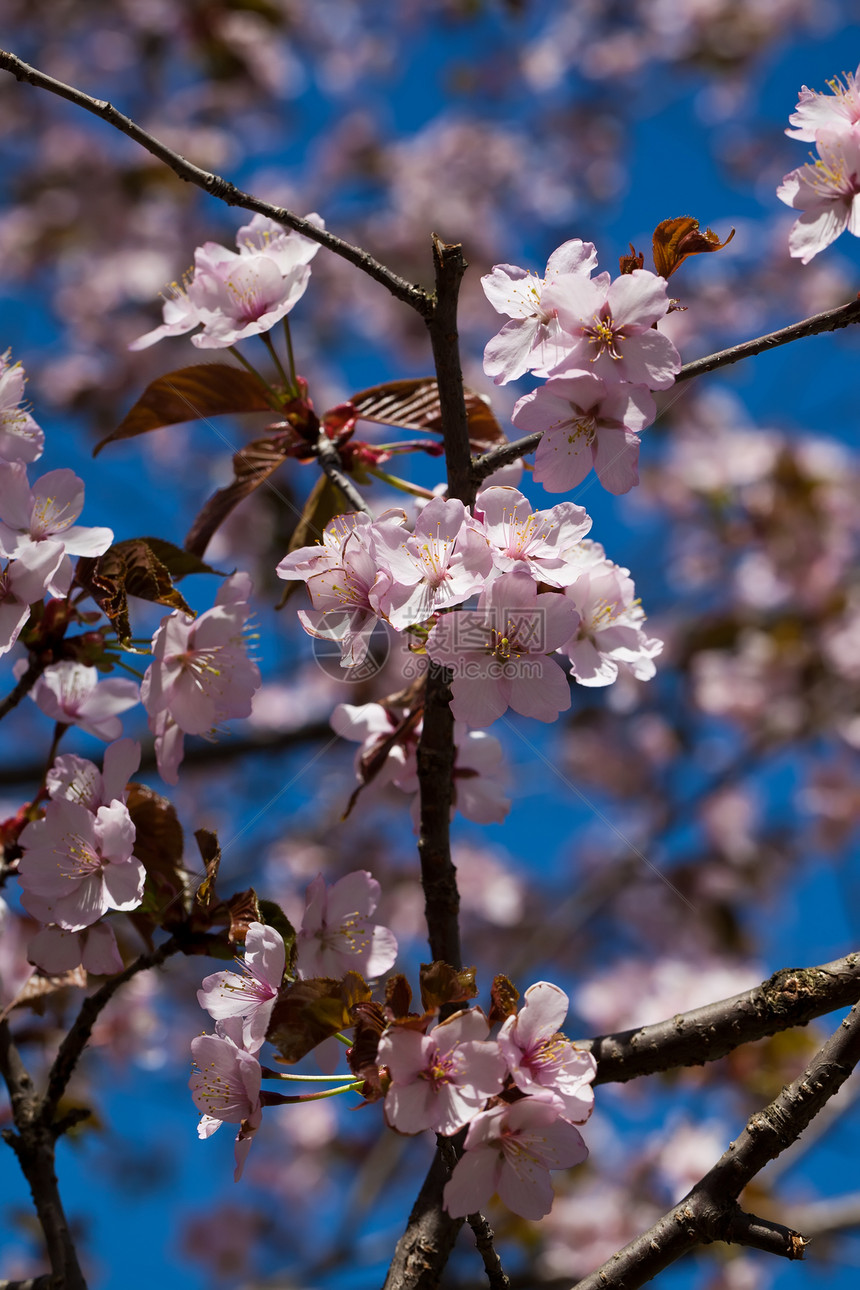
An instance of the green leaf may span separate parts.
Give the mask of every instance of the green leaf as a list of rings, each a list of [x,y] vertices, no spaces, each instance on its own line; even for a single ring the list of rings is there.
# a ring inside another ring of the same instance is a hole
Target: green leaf
[[[133,437],[166,426],[229,413],[241,413],[278,410],[278,404],[260,377],[237,366],[218,363],[207,363],[185,368],[166,374],[152,382],[125,416],[119,427],[96,445],[93,455],[97,455],[106,444]]]

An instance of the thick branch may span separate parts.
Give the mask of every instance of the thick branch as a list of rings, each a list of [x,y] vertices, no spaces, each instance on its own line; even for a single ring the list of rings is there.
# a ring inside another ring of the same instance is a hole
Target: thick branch
[[[104,100],[99,100],[32,67],[9,51],[0,50],[0,68],[11,72],[17,79],[57,95],[105,121],[162,161],[184,181],[191,183],[230,206],[236,206],[261,214],[297,231],[353,264],[423,316],[431,312],[431,301],[425,292],[394,273],[363,250],[285,209],[263,201],[239,189],[226,179],[198,167],[174,151]]]
[[[502,467],[510,464],[535,450],[540,442],[544,432],[535,432],[513,441],[499,445],[472,461],[472,477],[476,488],[490,475]]]
[[[436,281],[435,305],[427,319],[437,380],[442,428],[445,446],[449,498],[458,498],[469,508],[474,500],[468,420],[460,359],[457,314],[460,283],[467,267],[460,244],[445,244],[434,234],[433,247]]]
[[[437,1149],[427,1176],[410,1214],[406,1230],[398,1244],[382,1290],[436,1290],[441,1273],[451,1253],[464,1219],[451,1219],[442,1208],[442,1193],[449,1176],[448,1167]]]
[[[860,954],[853,954],[821,966],[781,970],[755,988],[639,1029],[577,1042],[579,1047],[588,1048],[598,1061],[596,1083],[620,1082],[681,1066],[699,1065],[719,1058],[743,1044],[808,1022],[812,1019],[860,1000]]]
[[[55,1136],[39,1117],[40,1107],[28,1073],[12,1040],[8,1022],[0,1024],[0,1070],[9,1092],[15,1130],[5,1130],[2,1136],[15,1153],[22,1171],[30,1187],[35,1209],[42,1231],[55,1285],[65,1290],[86,1290],[86,1284],[78,1262],[68,1223],[62,1206],[54,1165]]]
[[[860,1058],[860,1009],[857,1005],[826,1042],[805,1071],[766,1108],[752,1116],[740,1136],[729,1147],[718,1162],[677,1206],[643,1234],[578,1284],[577,1290],[636,1290],[694,1246],[719,1240],[753,1246],[792,1259],[802,1258],[807,1240],[787,1227],[744,1213],[736,1202],[740,1194],[765,1165],[791,1145],[848,1078]]]

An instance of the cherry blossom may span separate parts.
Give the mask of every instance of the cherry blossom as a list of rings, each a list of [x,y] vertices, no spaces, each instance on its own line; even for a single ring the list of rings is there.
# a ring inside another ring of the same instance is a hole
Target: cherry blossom
[[[340,704],[332,712],[330,722],[333,729],[343,738],[361,743],[355,759],[356,775],[360,782],[365,782],[365,769],[377,756],[400,724],[395,714],[381,704],[372,702],[360,705]],[[374,775],[373,782],[379,785],[392,783],[408,792],[414,791],[417,772],[415,753],[422,724],[420,720],[411,729],[389,745],[384,763]]]
[[[44,433],[27,410],[21,406],[23,399],[26,379],[23,368],[20,363],[11,364],[10,359],[11,350],[7,350],[0,358],[0,458],[10,462],[33,462],[43,454]]]
[[[267,331],[286,315],[303,295],[310,276],[309,262],[318,251],[318,244],[257,214],[249,224],[239,229],[236,239],[238,253],[211,241],[196,249],[194,271],[183,284],[173,283],[164,306],[164,323],[131,344],[131,350],[141,350],[168,336],[183,334],[202,324],[202,330],[191,338],[196,347],[227,348],[241,339]],[[306,217],[321,228],[324,222],[314,213]]]
[[[656,674],[653,658],[662,651],[663,641],[645,636],[644,630],[645,614],[635,596],[635,588],[628,571],[605,558],[586,569],[564,593],[578,611],[579,623],[571,638],[559,649],[571,662],[573,676],[579,684],[595,687],[611,684],[617,677],[620,663],[626,665],[637,679],[646,680]]]
[[[400,1132],[410,1134],[429,1129],[445,1135],[454,1134],[482,1110],[488,1098],[501,1091],[508,1070],[497,1042],[488,1040],[489,1024],[483,1012],[478,1008],[459,1012],[438,1025],[426,1035],[404,1027],[391,1027],[381,1038],[377,1054],[379,1063],[388,1068],[391,1080],[385,1096],[385,1114],[388,1125]]]
[[[587,278],[598,263],[594,245],[574,238],[561,246],[550,256],[543,280],[530,272],[508,264],[495,265],[491,273],[482,277],[481,282],[487,298],[496,311],[513,319],[485,346],[484,370],[499,385],[521,377],[526,371],[555,366],[560,357],[553,342],[560,332],[554,309],[541,302],[545,287],[563,274],[579,273]]]
[[[589,372],[610,382],[624,381],[654,389],[670,388],[681,365],[681,359],[668,337],[653,329],[652,325],[666,314],[669,304],[666,280],[648,271],[638,268],[613,280],[605,272],[592,280],[576,273],[563,275],[548,287],[544,297],[547,305],[555,308],[562,333],[563,357],[551,368],[539,369],[538,375],[571,376],[579,372]]]
[[[819,158],[789,173],[777,190],[777,196],[788,205],[805,212],[793,225],[789,236],[790,255],[805,264],[834,241],[846,229],[855,236],[860,235],[860,124],[846,131],[825,130],[816,135]]]
[[[306,585],[314,609],[297,611],[299,620],[307,634],[338,644],[341,652],[341,668],[351,668],[360,665],[367,655],[373,630],[380,618],[378,610],[378,593],[390,580],[379,568],[375,552],[360,529],[344,541],[340,556],[340,563],[310,576]]]
[[[197,995],[201,1007],[217,1020],[229,1017],[243,1018],[243,1045],[248,1052],[256,1053],[263,1044],[276,997],[284,975],[286,955],[284,941],[276,929],[254,921],[250,925],[246,936],[244,958],[239,961],[240,972],[223,971],[206,976]]]
[[[147,670],[141,688],[141,699],[150,717],[150,725],[162,742],[158,770],[168,782],[174,782],[182,751],[181,732],[199,734],[212,730],[221,720],[250,715],[253,696],[260,684],[260,670],[248,655],[243,631],[249,615],[250,577],[238,572],[220,586],[214,607],[194,620],[178,609],[164,619],[153,637],[153,662]],[[169,728],[171,737],[164,747]]]
[[[495,1193],[509,1209],[527,1219],[540,1219],[550,1211],[554,1197],[548,1170],[555,1168],[568,1168],[583,1162],[589,1151],[575,1126],[559,1116],[557,1100],[532,1095],[512,1104],[502,1103],[482,1112],[470,1123],[465,1142],[465,1150],[444,1190],[443,1201],[445,1208],[452,1217],[462,1217],[483,1209]]]
[[[138,742],[126,737],[109,745],[105,750],[102,771],[92,762],[73,754],[64,754],[57,757],[46,777],[46,787],[51,800],[63,798],[80,803],[93,813],[116,799],[126,804],[128,781],[140,766],[141,748]]]
[[[95,814],[79,803],[60,798],[48,804],[44,818],[29,823],[21,833],[20,844],[24,851],[19,872],[25,908],[42,922],[53,923],[68,931],[78,931],[89,926],[110,909],[127,910],[136,908],[142,899],[145,876],[143,864],[133,854],[135,827],[126,807],[119,801],[100,807]]]
[[[579,575],[570,561],[570,555],[591,527],[592,522],[584,509],[569,502],[563,502],[548,510],[533,512],[530,503],[518,489],[495,486],[482,490],[475,503],[473,524],[489,541],[496,569],[507,572],[527,566],[535,580],[555,586],[565,586]]]
[[[106,742],[118,739],[122,733],[122,724],[118,715],[140,702],[140,688],[132,679],[110,677],[100,681],[97,668],[68,660],[63,660],[47,667],[30,691],[30,696],[48,717],[63,724],[72,724]],[[13,670],[19,679],[27,667],[26,660],[19,660]]]
[[[388,586],[376,596],[380,610],[395,629],[400,630],[427,619],[438,610],[464,601],[481,590],[494,565],[487,540],[467,523],[467,513],[462,502],[438,497],[429,502],[418,517],[413,534],[392,547],[379,545],[377,549],[380,559],[391,576]]]
[[[805,84],[801,89],[795,111],[788,119],[792,127],[785,130],[787,136],[803,141],[814,142],[823,131],[847,130],[860,122],[860,67],[856,73],[845,74],[844,84],[838,77],[828,80],[829,94],[810,90]]]
[[[22,549],[18,559],[11,561],[0,575],[0,655],[7,653],[16,642],[30,615],[31,604],[41,600],[58,571],[64,558],[64,550],[60,543],[46,542]]]
[[[569,998],[559,987],[547,982],[539,982],[526,990],[522,1007],[516,1015],[507,1018],[499,1033],[498,1042],[516,1086],[529,1095],[541,1090],[550,1092],[560,1099],[564,1117],[582,1124],[592,1112],[594,1097],[591,1087],[597,1068],[592,1053],[578,1050],[559,1032],[567,1015]]]
[[[30,940],[27,952],[29,961],[35,965],[44,973],[50,975],[60,975],[82,965],[88,973],[99,975],[113,975],[123,970],[123,963],[113,930],[108,923],[99,921],[80,931],[69,931],[56,925],[46,926]]]
[[[373,979],[392,968],[397,956],[397,941],[389,928],[369,922],[369,917],[377,907],[380,895],[379,884],[366,870],[350,872],[328,888],[321,874],[307,887],[305,911],[297,939],[297,969],[300,976],[342,978],[348,971],[356,971]]]
[[[579,623],[573,604],[564,595],[552,592],[538,594],[535,583],[526,571],[501,574],[484,592],[475,611],[456,611],[442,616],[428,638],[427,650],[433,660],[453,670],[451,709],[456,719],[475,727],[488,726],[510,707],[522,714],[549,723],[570,706],[570,690],[564,671],[548,654],[569,639]]]
[[[534,479],[551,492],[569,491],[583,481],[593,465],[602,485],[612,493],[625,493],[638,482],[639,432],[654,420],[657,407],[645,386],[622,384],[609,384],[590,374],[584,373],[574,377],[553,379],[518,401],[512,412],[512,422],[526,433],[543,432],[535,458]]]
[[[239,1018],[231,1017],[219,1022],[214,1035],[201,1035],[192,1040],[191,1049],[195,1067],[188,1082],[193,1101],[202,1115],[197,1134],[201,1139],[210,1137],[224,1123],[238,1123],[235,1151],[236,1165],[234,1181],[240,1181],[253,1136],[260,1126],[262,1117],[260,1094],[262,1071],[256,1057],[243,1049],[240,1043],[242,1024]]]
[[[84,504],[84,484],[70,469],[56,469],[42,476],[29,488],[24,462],[0,463],[0,554],[17,559],[26,550],[43,543],[59,543],[65,555],[95,556],[105,553],[113,540],[113,531],[103,527],[86,528],[75,524]],[[53,595],[65,596],[69,590],[71,571],[70,563],[64,559],[48,585],[48,589]]]

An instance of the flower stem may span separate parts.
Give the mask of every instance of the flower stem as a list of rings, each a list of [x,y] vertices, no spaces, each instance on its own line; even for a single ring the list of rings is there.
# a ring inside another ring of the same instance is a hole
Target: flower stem
[[[367,473],[389,484],[400,491],[419,497],[432,500],[436,495],[431,491],[374,467],[365,466]]]
[[[324,1083],[354,1083],[355,1075],[315,1075],[293,1074],[282,1072],[278,1072],[266,1067],[261,1067],[263,1078],[291,1081],[300,1081]]]
[[[285,314],[283,321],[284,331],[291,377],[294,390],[297,392],[298,388],[298,383],[290,327],[288,318]]]
[[[235,346],[232,345],[227,348],[241,364],[262,383],[272,396],[276,408],[282,404],[282,399],[280,395],[252,364],[243,356]]]
[[[291,396],[295,396],[295,380],[290,378],[284,368],[280,358],[275,349],[270,336],[268,333],[261,334],[261,339],[266,346],[270,354],[278,372],[283,381],[286,390]]]

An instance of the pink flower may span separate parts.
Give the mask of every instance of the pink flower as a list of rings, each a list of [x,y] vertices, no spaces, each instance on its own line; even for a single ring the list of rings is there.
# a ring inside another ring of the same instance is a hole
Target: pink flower
[[[68,931],[79,931],[93,923],[110,909],[129,910],[136,908],[142,899],[145,876],[143,864],[132,854],[135,840],[135,827],[126,808],[119,800],[101,808],[94,814],[81,804],[61,798],[48,804],[44,818],[30,823],[21,833],[20,844],[24,851],[19,872],[25,908],[43,923],[54,923]]]
[[[237,232],[238,254],[212,241],[196,249],[194,273],[184,284],[172,283],[171,298],[164,303],[164,324],[134,341],[129,348],[140,351],[165,337],[183,334],[202,324],[202,331],[191,338],[197,347],[212,348],[227,347],[248,336],[265,332],[289,312],[305,291],[310,275],[309,262],[319,249],[318,244],[258,214]],[[306,218],[323,228],[323,221],[313,213]]]
[[[813,91],[804,85],[801,90],[795,112],[788,118],[793,129],[786,129],[785,133],[790,137],[803,141],[814,142],[823,131],[847,130],[860,122],[860,85],[857,80],[860,73],[859,67],[858,72],[846,74],[844,83],[837,78],[827,81],[831,94]]]
[[[550,255],[544,279],[515,266],[504,264],[494,266],[492,273],[481,278],[484,292],[496,311],[512,318],[486,346],[484,356],[484,370],[499,385],[522,376],[528,370],[555,366],[560,356],[554,343],[559,333],[559,326],[553,308],[542,302],[545,288],[563,274],[575,273],[587,277],[598,264],[594,245],[572,238]]]
[[[181,738],[174,733],[166,751],[164,743],[170,721],[182,732],[200,734],[212,729],[222,720],[250,715],[253,695],[261,683],[258,666],[249,658],[243,633],[250,611],[247,601],[252,587],[247,573],[239,573],[226,580],[218,591],[215,606],[194,620],[180,610],[164,618],[153,638],[153,662],[147,670],[141,688],[141,699],[150,717],[150,725],[162,741],[158,770],[168,782],[175,782],[175,772],[181,757]]]
[[[20,406],[24,396],[25,377],[23,368],[20,363],[10,364],[10,352],[8,348],[0,358],[0,457],[11,462],[33,462],[43,454],[44,434],[28,411]]]
[[[489,1023],[480,1008],[459,1012],[438,1025],[427,1036],[406,1028],[391,1027],[383,1036],[378,1047],[378,1062],[388,1067],[392,1082],[385,1095],[385,1114],[389,1126],[400,1132],[410,1134],[429,1129],[445,1135],[452,1135],[480,1112],[488,1099],[501,1091],[508,1068],[496,1041],[487,1041]]]
[[[536,454],[534,478],[550,492],[569,491],[583,481],[593,465],[602,485],[612,493],[625,493],[638,482],[639,432],[652,422],[656,414],[654,401],[645,387],[626,384],[609,385],[591,374],[584,373],[575,377],[553,379],[518,401],[512,413],[512,422],[525,433],[544,432]]]
[[[456,611],[442,616],[428,638],[427,650],[433,660],[453,670],[451,709],[456,719],[476,727],[488,726],[510,707],[523,715],[550,722],[570,706],[570,691],[565,672],[548,654],[571,637],[579,620],[572,603],[559,593],[537,593],[535,583],[526,571],[501,574],[484,592],[475,611]]]
[[[817,254],[828,246],[846,229],[855,236],[860,235],[860,125],[845,131],[824,131],[817,136],[819,158],[789,173],[777,191],[777,196],[788,205],[806,212],[794,224],[789,235],[789,249],[791,256],[806,264]]]
[[[380,704],[372,702],[360,705],[340,704],[331,712],[330,725],[344,739],[362,742],[355,759],[356,775],[360,782],[365,782],[365,767],[378,755],[399,724],[397,718]],[[421,724],[420,719],[411,731],[390,745],[384,763],[374,776],[373,782],[378,785],[393,783],[407,792],[415,791],[415,778],[417,771],[415,755]]]
[[[496,568],[504,573],[523,568],[524,562],[535,580],[555,586],[565,586],[577,576],[577,570],[570,562],[569,556],[589,530],[592,522],[584,509],[569,502],[562,502],[548,510],[533,512],[529,500],[515,488],[496,486],[484,489],[478,496],[474,508],[473,526],[488,539]]]
[[[498,740],[483,730],[467,730],[459,723],[455,723],[455,763],[453,775],[454,800],[452,806],[452,816],[457,809],[465,818],[481,824],[502,823],[511,810],[511,803],[505,792],[507,773],[502,746]]]
[[[662,650],[663,641],[645,636],[644,625],[646,619],[628,571],[604,557],[583,572],[564,594],[578,610],[579,623],[572,637],[560,647],[560,652],[569,658],[576,681],[585,686],[599,687],[611,684],[618,675],[619,662],[625,664],[639,680],[651,679],[656,670],[653,660]]]
[[[345,541],[357,531],[364,533],[372,526],[375,534],[381,531],[388,545],[395,546],[408,535],[405,529],[406,515],[402,510],[392,508],[375,520],[363,512],[348,513],[337,516],[326,525],[317,544],[299,548],[287,554],[278,565],[276,571],[279,577],[285,580],[307,580],[315,574],[340,566]]]
[[[342,668],[351,668],[360,665],[367,655],[373,630],[379,620],[377,593],[382,586],[387,585],[387,577],[380,569],[374,548],[365,536],[370,531],[357,529],[344,543],[340,553],[340,562],[310,576],[307,585],[313,607],[311,611],[299,610],[298,617],[305,631],[316,638],[329,640],[340,646]]]
[[[18,559],[11,561],[0,576],[0,655],[7,653],[17,640],[29,617],[31,604],[42,599],[48,587],[54,579],[65,557],[62,544],[58,542],[44,542],[26,548],[21,551]]]
[[[556,309],[562,333],[563,356],[553,368],[541,369],[540,375],[571,376],[581,372],[591,373],[610,382],[622,381],[655,389],[670,388],[681,365],[681,359],[669,338],[652,328],[652,324],[665,315],[669,305],[666,280],[648,271],[637,269],[612,281],[606,272],[593,280],[577,274],[564,275],[548,288],[544,300]]]
[[[201,1035],[192,1040],[191,1047],[195,1067],[189,1081],[193,1101],[203,1116],[197,1129],[199,1138],[209,1138],[224,1122],[238,1124],[235,1152],[236,1164],[234,1180],[238,1182],[241,1177],[252,1139],[260,1125],[262,1116],[260,1094],[262,1071],[256,1058],[241,1047],[240,1038],[241,1023],[238,1018],[228,1018],[218,1024],[216,1035]]]
[[[560,1099],[563,1117],[582,1124],[591,1114],[594,1098],[590,1085],[596,1073],[596,1063],[591,1053],[578,1050],[559,1032],[566,1018],[569,1004],[568,996],[559,987],[547,982],[539,982],[526,990],[523,1005],[515,1016],[508,1017],[500,1030],[498,1041],[516,1085],[525,1093],[550,1092]]]
[[[577,1128],[558,1116],[558,1102],[533,1095],[511,1104],[500,1104],[478,1115],[470,1124],[465,1143],[465,1153],[455,1167],[443,1195],[444,1206],[452,1217],[462,1217],[483,1209],[496,1192],[509,1209],[527,1219],[538,1220],[551,1210],[553,1198],[549,1169],[568,1168],[583,1162],[589,1153]]]
[[[426,505],[417,520],[414,533],[404,539],[398,534],[397,546],[376,546],[380,563],[390,575],[389,585],[375,596],[380,610],[398,632],[425,620],[438,610],[464,601],[482,589],[493,568],[493,562],[487,540],[467,523],[467,513],[462,502],[437,497]]]
[[[107,528],[86,528],[75,524],[84,504],[84,484],[70,469],[58,469],[41,476],[30,490],[24,462],[0,463],[0,554],[18,559],[25,550],[41,543],[60,543],[66,555],[96,556],[105,552],[113,540],[113,532]],[[53,595],[66,596],[70,585],[71,571],[68,560],[62,562],[47,588]]]
[[[108,923],[97,922],[80,931],[69,931],[55,925],[46,926],[32,938],[28,946],[28,959],[45,974],[59,976],[82,965],[88,973],[99,975],[113,975],[123,970],[123,962],[118,949],[114,932]]]
[[[206,977],[197,995],[201,1007],[218,1021],[228,1017],[243,1018],[243,1046],[248,1052],[256,1053],[264,1042],[272,1010],[284,975],[285,963],[285,948],[283,938],[274,928],[256,922],[250,924],[246,937],[244,959],[240,961],[240,972],[222,971]]]
[[[367,921],[379,902],[380,884],[365,870],[348,873],[329,888],[320,874],[307,888],[305,912],[297,940],[297,967],[300,976],[340,978],[350,971],[357,971],[366,977],[375,978],[392,968],[397,956],[397,942],[390,929]]]
[[[122,733],[122,724],[117,714],[127,710],[140,702],[139,685],[130,679],[112,677],[100,682],[97,668],[67,660],[63,660],[46,668],[33,687],[29,695],[48,717],[63,724],[72,724],[106,742],[118,739]],[[12,671],[19,678],[26,669],[26,660],[19,660]]]
[[[125,803],[128,795],[128,781],[139,767],[141,752],[140,743],[125,737],[109,745],[105,751],[102,771],[91,761],[72,754],[64,754],[57,757],[46,777],[46,786],[51,800],[64,799],[80,803],[93,813],[115,800]]]

